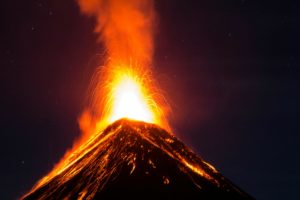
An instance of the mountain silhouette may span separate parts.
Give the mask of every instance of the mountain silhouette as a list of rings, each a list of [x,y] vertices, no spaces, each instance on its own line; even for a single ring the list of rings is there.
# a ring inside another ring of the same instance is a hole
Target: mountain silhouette
[[[21,199],[105,199],[200,199],[254,199],[236,186],[223,176],[213,167],[198,156],[178,139],[174,135],[169,133],[156,125],[148,123],[126,119],[121,119],[106,128],[105,130],[94,136],[66,159],[67,164],[65,168],[41,184],[35,187],[26,195]]]

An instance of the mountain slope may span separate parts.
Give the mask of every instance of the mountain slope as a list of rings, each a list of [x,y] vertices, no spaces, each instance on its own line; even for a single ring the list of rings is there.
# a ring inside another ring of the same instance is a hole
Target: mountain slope
[[[211,166],[200,158],[174,136],[157,126],[152,124],[124,119],[121,119],[108,127],[102,132],[90,139],[86,144],[82,146],[72,155],[66,161],[66,167],[33,189],[24,199],[115,199],[119,198],[142,199],[179,199],[183,198],[188,199],[196,198],[203,199],[253,199],[248,195],[242,191],[225,178]]]

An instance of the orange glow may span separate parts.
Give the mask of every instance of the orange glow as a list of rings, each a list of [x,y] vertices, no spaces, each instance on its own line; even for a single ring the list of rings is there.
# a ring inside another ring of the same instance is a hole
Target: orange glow
[[[124,74],[120,79],[115,88],[113,88],[112,95],[113,100],[112,101],[113,105],[112,114],[110,118],[111,123],[119,119],[123,118],[127,118],[137,120],[154,123],[154,117],[146,101],[147,97],[143,93],[141,86],[134,78],[127,74]]]
[[[93,81],[96,85],[92,85],[93,90],[90,107],[86,109],[80,118],[79,123],[82,131],[86,136],[96,134],[110,124],[119,119],[125,118],[142,121],[150,123],[154,123],[170,131],[168,123],[166,119],[165,114],[168,109],[168,107],[161,92],[152,77],[150,71],[138,66],[131,66],[117,65],[115,66],[103,67],[94,77]]]

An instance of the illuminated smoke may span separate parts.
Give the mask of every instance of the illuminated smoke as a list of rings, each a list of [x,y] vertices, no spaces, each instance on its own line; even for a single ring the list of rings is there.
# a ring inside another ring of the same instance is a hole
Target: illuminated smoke
[[[89,136],[96,133],[117,119],[124,117],[154,123],[159,125],[169,130],[169,126],[165,117],[168,107],[162,93],[153,78],[151,69],[153,50],[153,40],[155,20],[155,14],[153,0],[78,0],[78,2],[81,12],[95,19],[96,23],[95,31],[99,36],[99,41],[104,44],[107,54],[107,61],[104,66],[100,68],[93,78],[91,88],[92,88],[90,105],[85,110],[79,120],[79,122],[82,132]]]
[[[79,5],[82,13],[95,18],[97,23],[95,30],[99,35],[99,39],[104,43],[107,50],[108,51],[109,61],[112,66],[121,64],[129,65],[132,60],[140,64],[140,66],[147,66],[151,63],[153,52],[153,35],[155,14],[152,0],[78,0]]]

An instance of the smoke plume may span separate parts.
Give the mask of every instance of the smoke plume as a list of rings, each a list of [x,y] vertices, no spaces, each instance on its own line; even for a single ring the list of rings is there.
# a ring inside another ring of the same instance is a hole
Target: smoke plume
[[[100,41],[104,43],[108,54],[108,58],[112,65],[119,64],[131,64],[132,60],[142,66],[148,66],[150,65],[153,53],[153,30],[155,14],[152,0],[77,0],[82,13],[95,18],[97,23],[95,30],[99,35]]]

